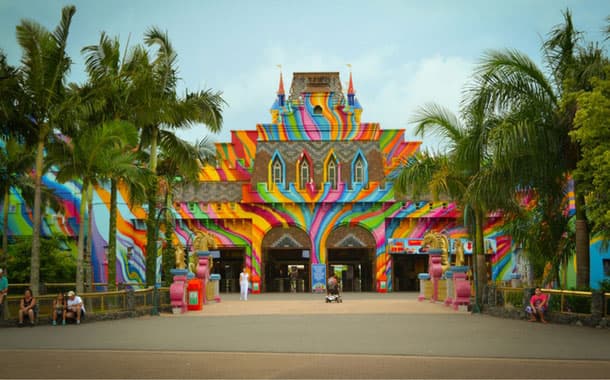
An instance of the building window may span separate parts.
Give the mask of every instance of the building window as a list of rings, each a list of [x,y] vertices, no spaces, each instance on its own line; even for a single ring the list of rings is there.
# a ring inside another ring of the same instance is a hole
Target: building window
[[[313,113],[316,115],[322,115],[323,111],[322,107],[318,105],[316,105],[313,110]]]
[[[330,160],[327,167],[327,179],[331,184],[331,188],[336,190],[337,186],[337,164],[334,160]]]
[[[610,277],[610,259],[603,259],[603,266],[604,276],[609,277]]]
[[[300,187],[301,189],[305,189],[306,184],[309,182],[310,178],[310,170],[309,163],[305,160],[304,159],[301,163],[300,170]]]
[[[364,165],[361,158],[359,156],[355,163],[354,168],[354,182],[359,183],[363,183],[364,181]]]
[[[282,168],[282,164],[278,158],[276,158],[273,163],[272,170],[272,180],[274,184],[281,184],[283,183]]]

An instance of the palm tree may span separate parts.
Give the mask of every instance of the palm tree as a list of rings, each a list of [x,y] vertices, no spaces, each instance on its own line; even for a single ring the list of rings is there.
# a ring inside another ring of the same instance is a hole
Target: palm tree
[[[111,39],[106,33],[102,32],[98,44],[85,47],[81,50],[86,59],[86,67],[89,77],[89,93],[86,102],[92,124],[97,124],[109,121],[124,121],[132,124],[136,121],[130,110],[138,103],[133,77],[149,63],[145,50],[140,46],[136,46],[130,50],[129,54],[121,56],[120,45],[118,38]],[[145,189],[149,180],[148,171],[143,171],[137,176],[124,176],[119,172],[110,174],[110,212],[108,246],[108,281],[110,288],[116,284],[117,217],[118,184],[128,189],[129,201],[131,205],[144,203],[146,196]],[[126,154],[133,150],[135,146],[124,145]]]
[[[137,130],[128,123],[118,122],[110,122],[94,127],[83,127],[76,130],[69,141],[63,141],[57,144],[49,146],[48,161],[50,165],[58,165],[57,180],[63,182],[79,178],[82,183],[78,240],[76,286],[77,292],[83,292],[85,276],[91,285],[90,267],[85,268],[85,237],[91,226],[91,210],[87,211],[91,203],[91,199],[94,188],[110,177],[111,173],[119,173],[123,176],[138,175],[139,169],[134,164],[134,154],[125,153],[124,146],[134,145],[137,140]],[[90,247],[87,252],[91,252]]]
[[[225,103],[219,92],[208,90],[197,92],[187,92],[183,98],[178,97],[176,92],[178,80],[176,63],[177,55],[169,41],[168,35],[156,28],[150,28],[145,35],[145,44],[158,48],[154,59],[146,70],[141,70],[134,78],[140,103],[134,110],[140,133],[140,149],[149,151],[150,157],[149,168],[153,173],[157,173],[157,159],[159,147],[180,162],[193,161],[192,151],[174,134],[175,130],[188,128],[197,123],[203,123],[214,133],[222,128],[222,108]],[[155,233],[158,221],[155,212],[157,208],[157,182],[151,186],[148,197],[146,281],[149,287],[155,283],[156,271],[156,240]]]
[[[500,174],[491,169],[490,133],[495,125],[495,121],[485,115],[482,108],[466,108],[463,113],[464,124],[449,111],[435,104],[431,104],[419,109],[412,121],[416,124],[416,134],[423,136],[427,131],[438,135],[447,142],[447,154],[434,154],[427,152],[419,153],[407,162],[395,181],[396,192],[410,195],[412,199],[417,199],[423,195],[428,194],[437,199],[442,196],[457,202],[474,218],[474,227],[471,233],[474,237],[475,247],[474,260],[476,284],[476,296],[477,304],[481,301],[480,294],[487,282],[487,273],[484,252],[484,227],[487,211],[498,203],[485,186]],[[494,189],[496,193],[505,189]]]
[[[2,255],[0,258],[0,268],[6,268],[6,264],[8,248],[8,239],[9,229],[8,222],[10,193],[11,188],[20,189],[26,189],[26,187],[31,186],[31,181],[28,172],[33,167],[35,155],[23,144],[19,142],[17,138],[13,137],[9,137],[5,140],[0,141],[0,192],[3,197],[3,208]]]
[[[503,151],[499,157],[511,175],[510,180],[515,187],[535,189],[542,203],[548,206],[554,202],[541,200],[545,197],[555,198],[565,184],[565,174],[573,172],[580,157],[580,146],[569,137],[576,109],[576,102],[571,93],[590,88],[590,78],[600,74],[603,56],[595,46],[583,47],[579,45],[580,33],[574,29],[570,11],[565,11],[564,23],[554,27],[544,45],[546,60],[551,76],[547,76],[524,54],[511,50],[487,52],[477,70],[476,79],[470,94],[472,103],[489,109],[503,119],[503,132],[498,135],[498,147]],[[574,182],[576,197],[576,252],[578,265],[577,286],[584,287],[589,286],[589,236],[585,211],[584,195],[580,190],[580,183],[575,178]]]
[[[71,61],[66,52],[67,39],[72,18],[76,10],[75,6],[67,6],[62,9],[61,21],[52,34],[40,24],[30,20],[22,20],[17,27],[17,39],[23,51],[20,70],[20,85],[23,92],[22,100],[31,121],[28,130],[22,131],[28,136],[35,147],[36,156],[35,165],[35,194],[33,214],[33,234],[31,264],[30,283],[33,294],[37,296],[39,292],[40,264],[40,242],[42,191],[42,179],[44,163],[44,149],[48,139],[53,130],[60,130],[67,126],[67,115],[71,105],[66,100],[66,91],[65,80],[70,68]]]

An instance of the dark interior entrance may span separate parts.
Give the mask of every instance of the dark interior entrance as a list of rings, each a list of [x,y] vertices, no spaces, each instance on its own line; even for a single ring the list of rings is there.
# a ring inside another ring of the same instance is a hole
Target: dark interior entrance
[[[374,289],[373,282],[374,277],[373,273],[374,263],[372,252],[370,248],[333,248],[328,250],[328,260],[329,276],[333,270],[341,282],[343,291],[371,291]]]
[[[418,274],[427,272],[428,268],[428,254],[393,254],[393,291],[419,291],[419,282],[417,276]]]
[[[310,291],[310,260],[308,255],[304,255],[304,249],[283,249],[269,248],[265,254],[264,268],[263,273],[263,290],[269,292],[291,292],[290,273],[292,270],[296,271],[296,292],[306,292]]]
[[[214,259],[214,264],[212,268],[212,273],[219,274],[221,275],[220,288],[220,292],[239,292],[239,276],[243,268],[245,253],[245,248],[233,247],[235,248],[222,248],[218,249],[220,252],[220,258]]]

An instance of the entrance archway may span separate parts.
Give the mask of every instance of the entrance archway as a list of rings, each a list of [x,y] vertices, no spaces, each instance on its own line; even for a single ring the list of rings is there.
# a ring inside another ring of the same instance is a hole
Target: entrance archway
[[[220,288],[220,292],[239,292],[239,275],[241,272],[245,263],[245,259],[246,249],[243,247],[220,247],[216,250],[220,251],[220,257],[213,260],[212,273],[219,274],[221,275]]]
[[[270,230],[263,239],[262,246],[263,253],[262,258],[262,291],[271,292],[287,292],[291,291],[289,275],[291,271],[296,271],[296,290],[300,292],[307,292],[311,289],[310,278],[310,259],[311,243],[309,237],[306,232],[296,227],[277,227]]]
[[[327,256],[329,275],[332,271],[339,277],[342,283],[343,291],[371,291],[375,289],[374,285],[375,251],[376,244],[373,236],[369,231],[362,227],[358,226],[340,226],[331,231],[327,240]]]

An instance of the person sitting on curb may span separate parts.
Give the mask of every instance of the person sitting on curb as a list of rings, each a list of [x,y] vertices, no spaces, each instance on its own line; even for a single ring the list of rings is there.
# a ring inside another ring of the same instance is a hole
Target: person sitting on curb
[[[60,317],[62,318],[62,325],[65,325],[66,321],[66,307],[67,309],[66,300],[64,294],[60,292],[57,296],[53,301],[53,320],[52,322],[53,326],[57,326],[57,318]]]
[[[3,315],[3,308],[5,299],[8,292],[8,281],[6,276],[4,273],[2,268],[0,268],[0,317],[4,316]]]
[[[540,287],[536,287],[534,295],[530,299],[530,303],[527,307],[526,310],[530,317],[530,322],[536,322],[539,318],[542,323],[548,323],[544,318],[544,314],[548,307],[548,296],[542,293]]]
[[[32,296],[32,292],[29,288],[25,290],[24,295],[20,302],[19,316],[19,320],[18,327],[23,327],[23,322],[25,317],[29,318],[30,326],[33,327],[35,323],[36,311],[36,299]]]
[[[70,319],[74,319],[79,326],[81,319],[85,317],[85,310],[84,305],[81,298],[76,295],[74,291],[69,291],[68,296],[66,314],[65,318]]]

